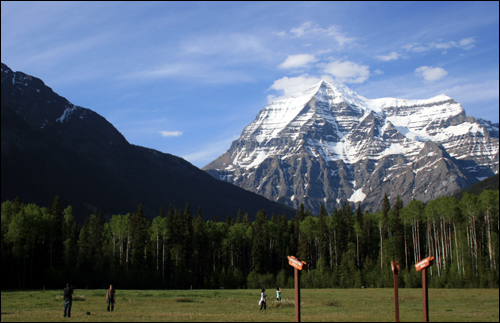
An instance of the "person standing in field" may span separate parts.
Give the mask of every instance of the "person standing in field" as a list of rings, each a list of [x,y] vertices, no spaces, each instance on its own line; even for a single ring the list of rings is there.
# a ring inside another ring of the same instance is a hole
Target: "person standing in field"
[[[72,298],[73,290],[73,286],[68,283],[67,283],[65,288],[64,289],[64,317],[71,317]]]
[[[109,289],[108,289],[106,294],[107,306],[107,311],[109,312],[111,307],[111,311],[114,311],[115,295],[115,290],[114,290],[112,285],[110,285]]]
[[[276,292],[277,301],[281,301],[281,291],[280,287],[277,287]]]
[[[263,288],[261,292],[261,298],[259,303],[260,307],[260,309],[261,311],[263,307],[265,311],[266,309],[266,297],[267,295],[265,293],[265,289]]]

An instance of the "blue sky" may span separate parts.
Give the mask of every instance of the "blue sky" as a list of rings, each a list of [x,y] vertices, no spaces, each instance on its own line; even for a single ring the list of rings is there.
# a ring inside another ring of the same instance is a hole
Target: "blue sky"
[[[1,1],[1,60],[12,69],[39,77],[56,92],[74,104],[94,110],[113,124],[132,143],[182,157],[201,168],[226,151],[241,132],[271,100],[299,91],[322,79],[343,83],[361,95],[371,99],[385,97],[424,99],[443,93],[461,103],[467,115],[499,122],[499,2],[163,2],[9,2]]]

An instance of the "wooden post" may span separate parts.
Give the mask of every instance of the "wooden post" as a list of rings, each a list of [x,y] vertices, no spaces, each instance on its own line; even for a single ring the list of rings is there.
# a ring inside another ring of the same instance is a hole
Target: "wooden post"
[[[290,265],[294,267],[294,275],[295,297],[295,320],[296,322],[300,322],[300,272],[307,264],[304,262],[299,260],[295,257],[291,256],[288,256],[289,264]]]
[[[427,272],[427,268],[431,266],[433,263],[434,257],[427,257],[415,265],[416,270],[418,271],[422,271],[423,296],[423,320],[424,322],[428,322],[429,317],[428,306],[428,293]]]
[[[395,322],[399,322],[399,309],[398,290],[398,280],[399,266],[397,265],[397,261],[394,263],[391,261],[393,273],[394,288],[394,292],[395,312]]]
[[[294,269],[294,274],[295,294],[295,322],[300,322],[300,273],[299,269],[295,268]]]
[[[428,303],[428,293],[427,274],[427,268],[423,268],[425,269],[422,269],[422,273],[423,293],[423,322],[428,322],[429,318]]]

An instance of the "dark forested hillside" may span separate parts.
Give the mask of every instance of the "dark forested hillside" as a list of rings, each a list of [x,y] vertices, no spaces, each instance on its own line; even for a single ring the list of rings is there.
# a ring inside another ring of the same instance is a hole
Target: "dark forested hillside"
[[[497,175],[492,176],[472,185],[469,187],[461,191],[453,196],[459,200],[460,200],[466,192],[470,194],[473,194],[478,195],[484,190],[498,190],[499,188],[500,181],[499,174],[495,174]]]
[[[142,202],[147,219],[152,219],[161,205],[171,205],[181,209],[187,201],[194,207],[203,207],[205,219],[235,215],[238,209],[248,212],[253,216],[260,208],[276,214],[285,212],[291,218],[294,210],[232,185],[217,180],[181,158],[154,150],[129,144],[117,129],[104,118],[91,110],[76,106],[54,92],[39,79],[20,72],[14,72],[2,63],[1,80],[1,201],[18,197],[23,201],[44,206],[58,194],[63,201],[73,206],[74,216],[81,225],[86,215],[95,211],[102,212],[105,216],[133,211]]]

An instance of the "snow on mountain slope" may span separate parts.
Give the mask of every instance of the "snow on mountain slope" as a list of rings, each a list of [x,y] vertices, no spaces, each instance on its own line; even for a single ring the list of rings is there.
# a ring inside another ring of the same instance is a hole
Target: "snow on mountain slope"
[[[427,200],[471,184],[479,178],[498,173],[498,133],[490,132],[483,124],[466,115],[461,105],[445,94],[423,100],[410,100],[390,98],[367,99],[342,85],[322,81],[295,95],[272,103],[260,111],[253,122],[244,129],[239,139],[233,142],[230,150],[203,168],[216,177],[295,207],[302,203],[315,210],[324,202],[330,210],[343,201],[360,202],[376,208],[378,196],[385,190],[393,196],[403,195],[407,202],[417,196]],[[435,188],[427,189],[420,193],[422,174],[429,172],[429,168],[442,170],[439,175],[425,177]],[[399,186],[393,187],[399,177],[406,178]],[[421,173],[417,166],[427,169]],[[427,155],[422,156],[422,151],[429,151]]]

